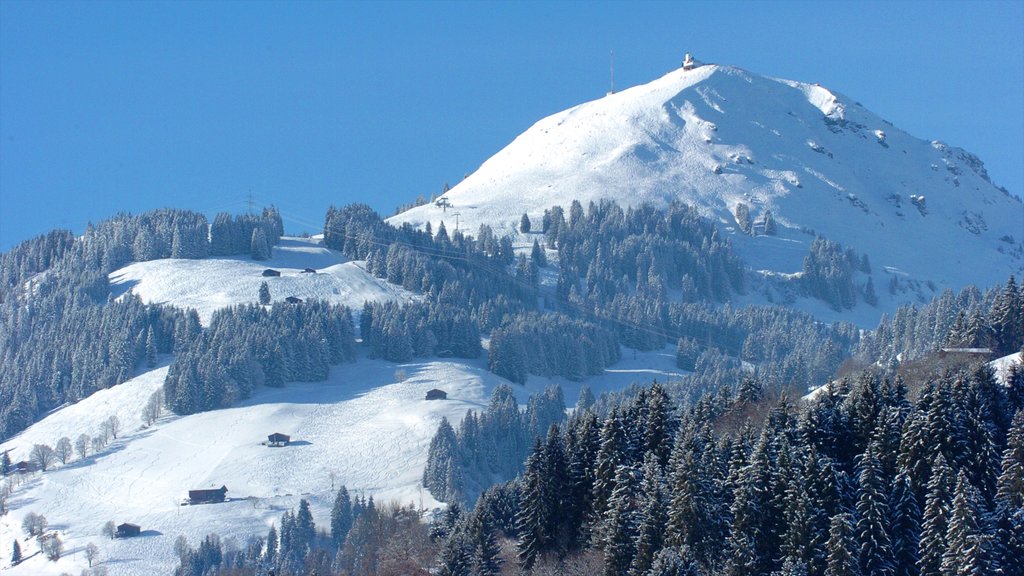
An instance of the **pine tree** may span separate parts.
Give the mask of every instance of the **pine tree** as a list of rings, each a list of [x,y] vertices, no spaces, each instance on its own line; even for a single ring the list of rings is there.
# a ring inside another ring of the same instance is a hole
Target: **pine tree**
[[[891,519],[889,523],[893,555],[895,566],[894,576],[916,576],[920,533],[920,511],[909,476],[906,472],[901,472],[894,480],[890,498],[890,509]]]
[[[11,564],[12,566],[16,565],[20,563],[22,559],[22,551],[19,542],[15,538],[13,545],[11,560]]]
[[[857,518],[856,533],[860,544],[859,557],[859,564],[862,573],[883,576],[892,573],[894,566],[892,549],[887,528],[890,518],[890,510],[887,500],[888,484],[883,476],[878,456],[878,443],[872,440],[860,463],[861,469],[858,480],[860,488],[860,496],[857,502]]]
[[[544,529],[549,511],[544,509],[543,449],[540,438],[537,437],[532,451],[526,462],[526,467],[521,479],[520,507],[516,517],[518,560],[521,567],[526,571],[531,570],[538,557],[546,547]]]
[[[251,256],[253,260],[261,261],[270,259],[271,251],[266,234],[262,226],[256,226],[253,230],[251,237]]]
[[[351,528],[353,520],[352,515],[352,508],[350,496],[347,490],[346,486],[342,485],[336,495],[332,509],[330,521],[331,535],[333,541],[336,547],[340,548],[344,541],[346,535]]]
[[[969,552],[975,557],[968,561],[968,551],[972,546],[971,537],[978,537],[978,506],[976,490],[970,484],[964,471],[959,473],[946,533],[946,548],[941,557],[941,573],[945,576],[956,576],[960,574],[959,569],[971,563],[984,563],[983,555],[976,551]]]
[[[157,348],[155,340],[155,336],[152,325],[147,329],[147,334],[145,347],[146,363],[148,368],[154,368],[157,363]]]
[[[827,544],[828,555],[825,576],[861,576],[854,551],[856,546],[853,538],[852,521],[851,515],[846,513],[834,515],[831,520],[830,537]]]
[[[950,486],[952,472],[947,465],[943,455],[939,454],[933,463],[932,474],[927,486],[927,496],[922,521],[922,528],[920,540],[919,575],[924,576],[940,576],[942,558],[947,548],[946,540],[951,494]]]
[[[476,576],[493,576],[500,573],[502,561],[500,557],[500,549],[493,520],[488,512],[478,507],[469,518],[466,529],[467,544],[470,549],[472,573]]]
[[[613,408],[610,414],[604,421],[600,436],[600,446],[594,463],[594,480],[593,511],[596,517],[603,517],[608,507],[608,501],[616,485],[617,469],[620,463],[624,461],[627,447],[626,435],[621,414],[617,408]]]
[[[519,228],[520,232],[525,234],[530,232],[531,228],[531,223],[528,215],[524,212],[520,220]]]
[[[449,471],[453,466],[457,457],[457,442],[455,432],[449,423],[446,417],[442,417],[438,430],[431,441],[422,481],[423,486],[436,498],[451,502],[453,493],[449,484]]]
[[[1001,472],[998,479],[996,497],[997,505],[1006,507],[1009,511],[1024,508],[1024,411],[1018,411],[1013,418],[1013,423],[1007,435],[1007,446],[1003,453],[1001,463]]]
[[[468,544],[463,529],[455,529],[443,544],[438,557],[438,567],[434,573],[440,576],[472,576],[472,559]]]
[[[258,300],[259,304],[264,305],[269,305],[271,302],[271,295],[268,284],[265,281],[260,284],[258,295]]]
[[[657,551],[661,549],[663,544],[663,532],[667,521],[665,509],[660,466],[657,461],[657,456],[652,452],[647,452],[643,467],[643,477],[640,492],[641,500],[635,546],[636,552],[629,569],[629,576],[645,576],[651,568]]]
[[[629,466],[623,465],[616,469],[615,486],[608,503],[609,507],[602,533],[606,576],[621,576],[627,573],[636,553],[636,541],[638,533],[637,519],[638,493],[637,471]]]
[[[545,268],[548,264],[545,251],[540,245],[538,240],[535,238],[531,252],[531,261],[539,268]]]

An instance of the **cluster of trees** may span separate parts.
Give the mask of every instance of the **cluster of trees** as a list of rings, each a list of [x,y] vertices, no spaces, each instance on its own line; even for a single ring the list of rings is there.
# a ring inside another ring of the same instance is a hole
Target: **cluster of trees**
[[[365,302],[360,317],[360,331],[363,344],[371,348],[370,356],[396,362],[406,362],[414,357],[449,356],[464,358],[478,358],[481,352],[479,327],[470,313],[459,307],[445,304],[446,300],[436,301],[428,300],[400,305],[395,303]]]
[[[687,380],[687,387],[698,395],[705,390],[716,389],[721,382],[737,381],[752,372],[758,378],[773,387],[803,389],[828,380],[860,340],[860,331],[852,324],[841,322],[823,324],[808,314],[775,306],[717,307],[706,304],[673,304],[668,309],[669,334],[677,339],[677,367],[695,372]],[[749,363],[744,367],[740,361]]]
[[[428,224],[425,230],[417,230],[406,224],[399,228],[390,227],[369,206],[354,204],[339,209],[332,206],[328,211],[324,231],[324,241],[326,246],[343,252],[349,259],[366,260],[368,273],[410,290],[426,294],[429,301],[458,307],[470,313],[482,329],[491,329],[499,323],[505,313],[537,307],[533,287],[517,282],[510,268],[515,260],[511,239],[507,236],[497,240],[489,226],[481,226],[477,239],[458,231],[450,235],[442,222],[435,235]]]
[[[593,323],[582,320],[576,320],[559,313],[547,314],[529,313],[515,316],[491,332],[488,359],[488,370],[519,384],[525,383],[529,374],[544,376],[563,376],[572,380],[579,380],[589,375],[602,374],[606,367],[618,361],[620,357],[619,343],[614,333]]]
[[[1024,289],[1018,286],[1014,277],[1010,276],[1005,284],[982,292],[975,285],[968,286],[957,293],[947,289],[924,306],[902,305],[891,317],[884,315],[876,329],[866,335],[857,346],[856,353],[858,357],[877,360],[886,365],[895,365],[901,361],[915,360],[933,353],[943,347],[966,348],[989,348],[999,357],[1024,349]]]
[[[565,417],[565,404],[561,389],[556,385],[549,387],[541,394],[531,396],[525,412],[521,412],[511,389],[506,385],[500,385],[493,392],[488,407],[480,413],[469,410],[456,431],[444,417],[429,447],[422,485],[438,500],[451,503],[472,502],[479,493],[493,485],[507,480],[518,474],[534,438],[543,436],[550,425],[563,422]]]
[[[190,315],[174,308],[158,305],[145,305],[133,295],[108,303],[109,288],[105,275],[95,275],[96,271],[75,269],[76,263],[66,261],[29,280],[31,294],[0,303],[0,362],[5,368],[0,374],[0,438],[6,438],[27,427],[40,415],[57,406],[83,398],[98,390],[113,386],[131,378],[136,367],[159,353],[169,353],[182,345],[180,327],[188,323]],[[68,338],[69,334],[89,333],[89,338]]]
[[[113,300],[107,274],[131,262],[165,258],[200,258],[223,251],[230,226],[221,226],[214,235],[216,248],[210,242],[211,229],[204,215],[184,210],[162,209],[138,215],[121,214],[95,225],[90,224],[79,238],[66,231],[56,231],[27,241],[0,256],[0,362],[7,368],[0,373],[0,438],[7,438],[23,429],[48,410],[127,380],[140,363],[154,364],[156,354],[175,352],[200,331],[196,315],[160,305],[144,305],[134,296]],[[223,221],[265,227],[271,245],[281,234],[281,220],[275,208],[269,208],[252,224],[253,217],[219,218]],[[88,332],[90,338],[70,338],[66,335]],[[250,251],[248,243],[239,253]]]
[[[685,300],[724,300],[731,294],[744,289],[744,275],[742,263],[732,250],[730,242],[721,238],[715,225],[688,206],[674,203],[662,211],[649,206],[624,209],[614,202],[604,201],[598,204],[591,202],[585,214],[579,202],[573,201],[566,221],[562,207],[556,206],[546,211],[543,219],[544,233],[548,246],[559,250],[560,272],[558,295],[562,301],[587,305],[586,310],[597,312],[617,297],[637,293],[644,299],[664,302],[667,290],[680,290]]]
[[[577,414],[563,430],[553,426],[545,442],[536,442],[519,479],[484,493],[470,516],[490,517],[493,529],[516,542],[517,562],[525,569],[564,567],[570,560],[598,556],[589,566],[611,576],[681,574],[1015,574],[1024,571],[1024,407],[1021,394],[1008,396],[986,368],[938,378],[911,401],[900,382],[869,374],[836,383],[814,401],[798,407],[786,401],[748,399],[762,406],[757,418],[730,420],[735,411],[751,402],[709,399],[681,411],[655,386],[601,420],[588,410]],[[459,567],[477,556],[477,548],[460,542],[460,554],[439,557],[439,573],[474,574]]]
[[[60,559],[64,549],[63,542],[56,532],[48,532],[48,522],[45,516],[30,511],[23,517],[22,528],[28,536],[36,538],[40,551],[48,560],[55,561]],[[11,565],[16,565],[24,559],[24,552],[16,538],[12,548]]]
[[[860,294],[869,305],[877,304],[877,296],[870,276],[862,288],[855,285],[854,279],[857,272],[867,275],[871,274],[871,267],[866,255],[858,257],[852,249],[844,249],[839,243],[819,237],[812,242],[808,255],[804,258],[801,285],[806,293],[824,301],[837,311],[854,308]]]
[[[271,254],[271,247],[277,244],[284,232],[282,219],[276,207],[272,206],[263,209],[260,215],[245,214],[235,215],[221,213],[216,216],[209,230],[209,254],[216,256],[250,254],[255,260],[267,260]]]
[[[229,406],[237,400],[248,397],[257,386],[281,387],[288,381],[318,381],[326,379],[330,365],[355,359],[354,329],[349,308],[320,301],[308,301],[298,305],[279,302],[268,308],[256,304],[230,307],[215,312],[207,329],[196,333],[179,352],[175,363],[171,365],[163,387],[167,405],[177,414],[187,414]]]
[[[390,504],[379,507],[372,498],[350,497],[346,488],[342,485],[336,497],[331,516],[330,531],[318,531],[307,501],[301,500],[297,511],[286,511],[281,518],[281,528],[271,527],[266,537],[250,541],[243,550],[227,544],[216,534],[207,535],[195,549],[182,536],[174,545],[180,561],[174,576],[278,575],[283,576],[345,574],[363,576],[382,574],[422,574],[431,566],[441,535],[432,535],[416,509]]]

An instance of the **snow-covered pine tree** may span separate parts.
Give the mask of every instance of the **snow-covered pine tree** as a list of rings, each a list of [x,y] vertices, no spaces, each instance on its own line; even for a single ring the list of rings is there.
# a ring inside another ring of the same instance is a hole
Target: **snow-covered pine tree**
[[[258,301],[260,305],[269,305],[271,302],[271,295],[268,284],[264,281],[265,282],[261,282],[258,293]]]
[[[530,232],[531,228],[531,222],[527,214],[524,212],[520,220],[519,227],[519,231],[525,234]]]
[[[979,541],[971,539],[979,536],[979,507],[977,491],[970,483],[964,470],[959,472],[947,526],[945,541],[946,547],[941,557],[941,573],[945,576],[960,576],[962,568],[971,565],[988,566],[986,551],[977,546]]]
[[[830,537],[827,544],[828,555],[827,560],[827,567],[824,573],[825,576],[861,576],[855,552],[856,545],[853,533],[853,520],[851,515],[847,513],[840,513],[831,518]]]
[[[920,511],[910,478],[906,471],[901,471],[894,479],[889,499],[890,515],[889,525],[890,539],[894,562],[894,576],[915,576],[918,572],[917,568],[920,533]]]
[[[944,456],[940,453],[935,459],[932,465],[932,473],[927,485],[927,495],[922,520],[922,528],[920,540],[918,567],[920,576],[940,576],[942,560],[947,548],[946,538],[948,529],[949,507],[952,497],[952,472],[947,464]]]
[[[604,518],[604,525],[601,531],[602,538],[601,545],[604,551],[605,576],[621,576],[627,573],[636,554],[639,518],[639,502],[640,492],[639,483],[640,471],[628,465],[620,465],[616,470],[615,485],[608,502],[608,511]]]
[[[878,452],[879,448],[877,440],[873,440],[861,458],[858,482],[860,493],[856,507],[857,512],[856,533],[859,544],[859,564],[862,573],[883,576],[891,574],[894,568],[894,558],[888,528],[890,517],[890,510],[888,500],[888,481],[884,478]]]
[[[352,525],[352,508],[351,499],[346,486],[342,484],[337,493],[332,508],[330,520],[331,537],[336,547],[340,548],[343,543],[346,536]]]

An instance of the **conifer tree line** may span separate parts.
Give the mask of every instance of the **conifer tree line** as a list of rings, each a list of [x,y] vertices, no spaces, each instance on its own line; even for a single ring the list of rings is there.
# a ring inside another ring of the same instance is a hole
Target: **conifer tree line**
[[[612,575],[710,574],[915,574],[1020,574],[1024,566],[1024,404],[1020,395],[1009,395],[987,368],[982,367],[937,378],[912,400],[900,381],[869,374],[838,382],[812,401],[797,406],[785,399],[753,399],[738,388],[731,397],[715,395],[680,410],[656,384],[599,419],[591,410],[578,411],[563,428],[554,425],[545,440],[536,440],[518,479],[484,492],[471,514],[491,518],[497,537],[515,542],[516,558],[504,558],[526,570],[567,570],[584,562],[591,572]],[[448,557],[473,558],[475,551],[463,542],[461,554],[438,557],[441,573],[475,574]],[[743,413],[765,415],[738,421],[732,416]]]
[[[345,486],[341,486],[335,496],[328,523],[317,525],[308,500],[302,499],[297,509],[284,512],[279,522],[272,526],[266,536],[253,539],[241,547],[224,540],[216,533],[205,536],[195,548],[181,535],[174,546],[179,560],[174,576],[262,576],[273,574],[277,576],[324,575],[426,574],[426,567],[431,566],[442,542],[447,538],[451,522],[441,521],[429,526],[416,508],[394,504],[376,504],[372,496],[351,495]]]
[[[209,254],[215,256],[251,254],[254,259],[264,260],[270,257],[270,248],[278,243],[284,233],[282,219],[276,207],[272,206],[263,209],[260,215],[245,214],[233,215],[226,213],[218,213],[209,229]]]
[[[428,300],[400,305],[395,303],[365,302],[360,317],[360,332],[363,344],[371,348],[370,357],[396,362],[406,362],[416,357],[451,356],[463,358],[478,358],[482,350],[480,343],[480,329],[473,317],[462,308]]]
[[[857,347],[856,354],[861,358],[877,359],[890,367],[902,361],[914,360],[935,352],[944,347],[955,348],[988,348],[998,357],[1024,350],[1024,287],[1018,286],[1016,279],[1011,275],[1004,285],[994,287],[983,292],[973,285],[966,287],[957,293],[947,289],[924,306],[908,305],[900,306],[891,318],[884,314],[875,330],[867,334]]]
[[[546,314],[531,313],[518,315],[491,332],[488,360],[488,370],[515,383],[525,383],[529,374],[544,376],[563,376],[571,380],[580,380],[587,376],[602,374],[606,368],[619,360],[620,352],[618,340],[612,332],[592,323],[581,320],[574,320],[560,313]]]
[[[214,312],[208,329],[200,331],[197,322],[182,329],[192,331],[186,345],[180,348],[175,363],[171,365],[164,383],[165,402],[176,414],[186,414],[226,407],[249,396],[259,386],[279,387],[290,381],[314,382],[326,379],[330,365],[355,360],[355,338],[351,315],[347,307],[311,300],[298,305],[278,301],[269,308],[255,304],[234,306]]]
[[[837,242],[818,237],[812,243],[803,263],[803,274],[800,280],[804,292],[829,304],[835,310],[852,309],[861,296],[870,306],[878,302],[870,276],[871,268],[867,255],[859,256],[851,249],[845,249]],[[857,272],[869,276],[863,287],[859,288],[854,281]]]
[[[724,301],[735,292],[743,292],[745,283],[742,263],[732,250],[730,241],[722,238],[713,223],[702,217],[690,206],[674,203],[662,211],[648,206],[623,209],[615,202],[590,203],[586,212],[577,200],[570,206],[568,220],[562,207],[555,206],[544,212],[543,233],[548,247],[558,250],[560,266],[557,293],[559,300],[598,316],[621,321],[625,324],[663,326],[664,322],[658,312],[667,309],[667,290],[679,291],[684,301]],[[650,349],[652,344],[622,333],[624,344],[642,349]],[[653,347],[661,347],[662,342],[654,342]],[[609,306],[611,314],[602,314]]]
[[[547,387],[542,394],[530,395],[526,411],[520,411],[511,387],[500,384],[494,391],[486,409],[480,413],[470,410],[458,425],[457,431],[444,417],[431,442],[421,484],[438,500],[451,503],[472,503],[478,494],[494,485],[509,480],[521,472],[522,464],[535,439],[544,437],[550,425],[563,423],[565,419],[565,403],[561,388],[556,385]]]
[[[340,251],[349,258],[366,261],[366,268],[369,273],[412,291],[426,294],[426,300],[439,304],[455,306],[471,312],[481,329],[490,329],[499,324],[505,314],[535,308],[536,295],[530,288],[517,284],[509,268],[515,258],[510,237],[496,239],[489,226],[483,225],[477,239],[458,231],[450,234],[442,222],[435,235],[428,224],[425,230],[417,230],[406,224],[399,228],[392,227],[383,221],[379,215],[366,205],[354,204],[339,209],[331,206],[325,219],[324,242],[326,246]]]
[[[135,297],[113,298],[107,275],[131,262],[165,258],[204,258],[210,253],[209,227],[204,215],[189,211],[164,209],[137,215],[121,214],[95,225],[90,224],[80,237],[58,230],[27,241],[0,256],[0,361],[5,368],[0,374],[0,438],[6,438],[24,429],[41,415],[59,405],[74,401],[129,379],[138,365],[155,362],[155,355],[178,351],[200,331],[196,314],[160,305],[144,305]],[[281,221],[274,208],[265,211],[265,219]],[[89,337],[68,337],[85,334]]]

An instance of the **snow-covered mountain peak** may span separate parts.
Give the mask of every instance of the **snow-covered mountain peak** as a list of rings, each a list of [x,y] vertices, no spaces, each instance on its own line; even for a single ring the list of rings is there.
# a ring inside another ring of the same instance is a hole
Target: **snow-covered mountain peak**
[[[787,273],[798,272],[811,240],[821,235],[869,256],[877,275],[890,273],[928,287],[925,292],[972,284],[991,285],[1021,271],[1024,263],[1024,206],[992,184],[979,158],[958,148],[911,136],[839,92],[815,84],[765,77],[737,67],[707,64],[688,70],[676,69],[651,82],[597,99],[541,119],[434,203],[409,210],[390,219],[394,224],[455,224],[473,234],[485,222],[501,233],[514,231],[524,211],[537,223],[547,207],[611,199],[623,205],[689,203],[733,234],[735,244],[752,268]],[[742,234],[735,215],[739,206],[756,221],[770,211],[779,227],[776,237]],[[889,279],[878,277],[874,283],[884,286]]]

